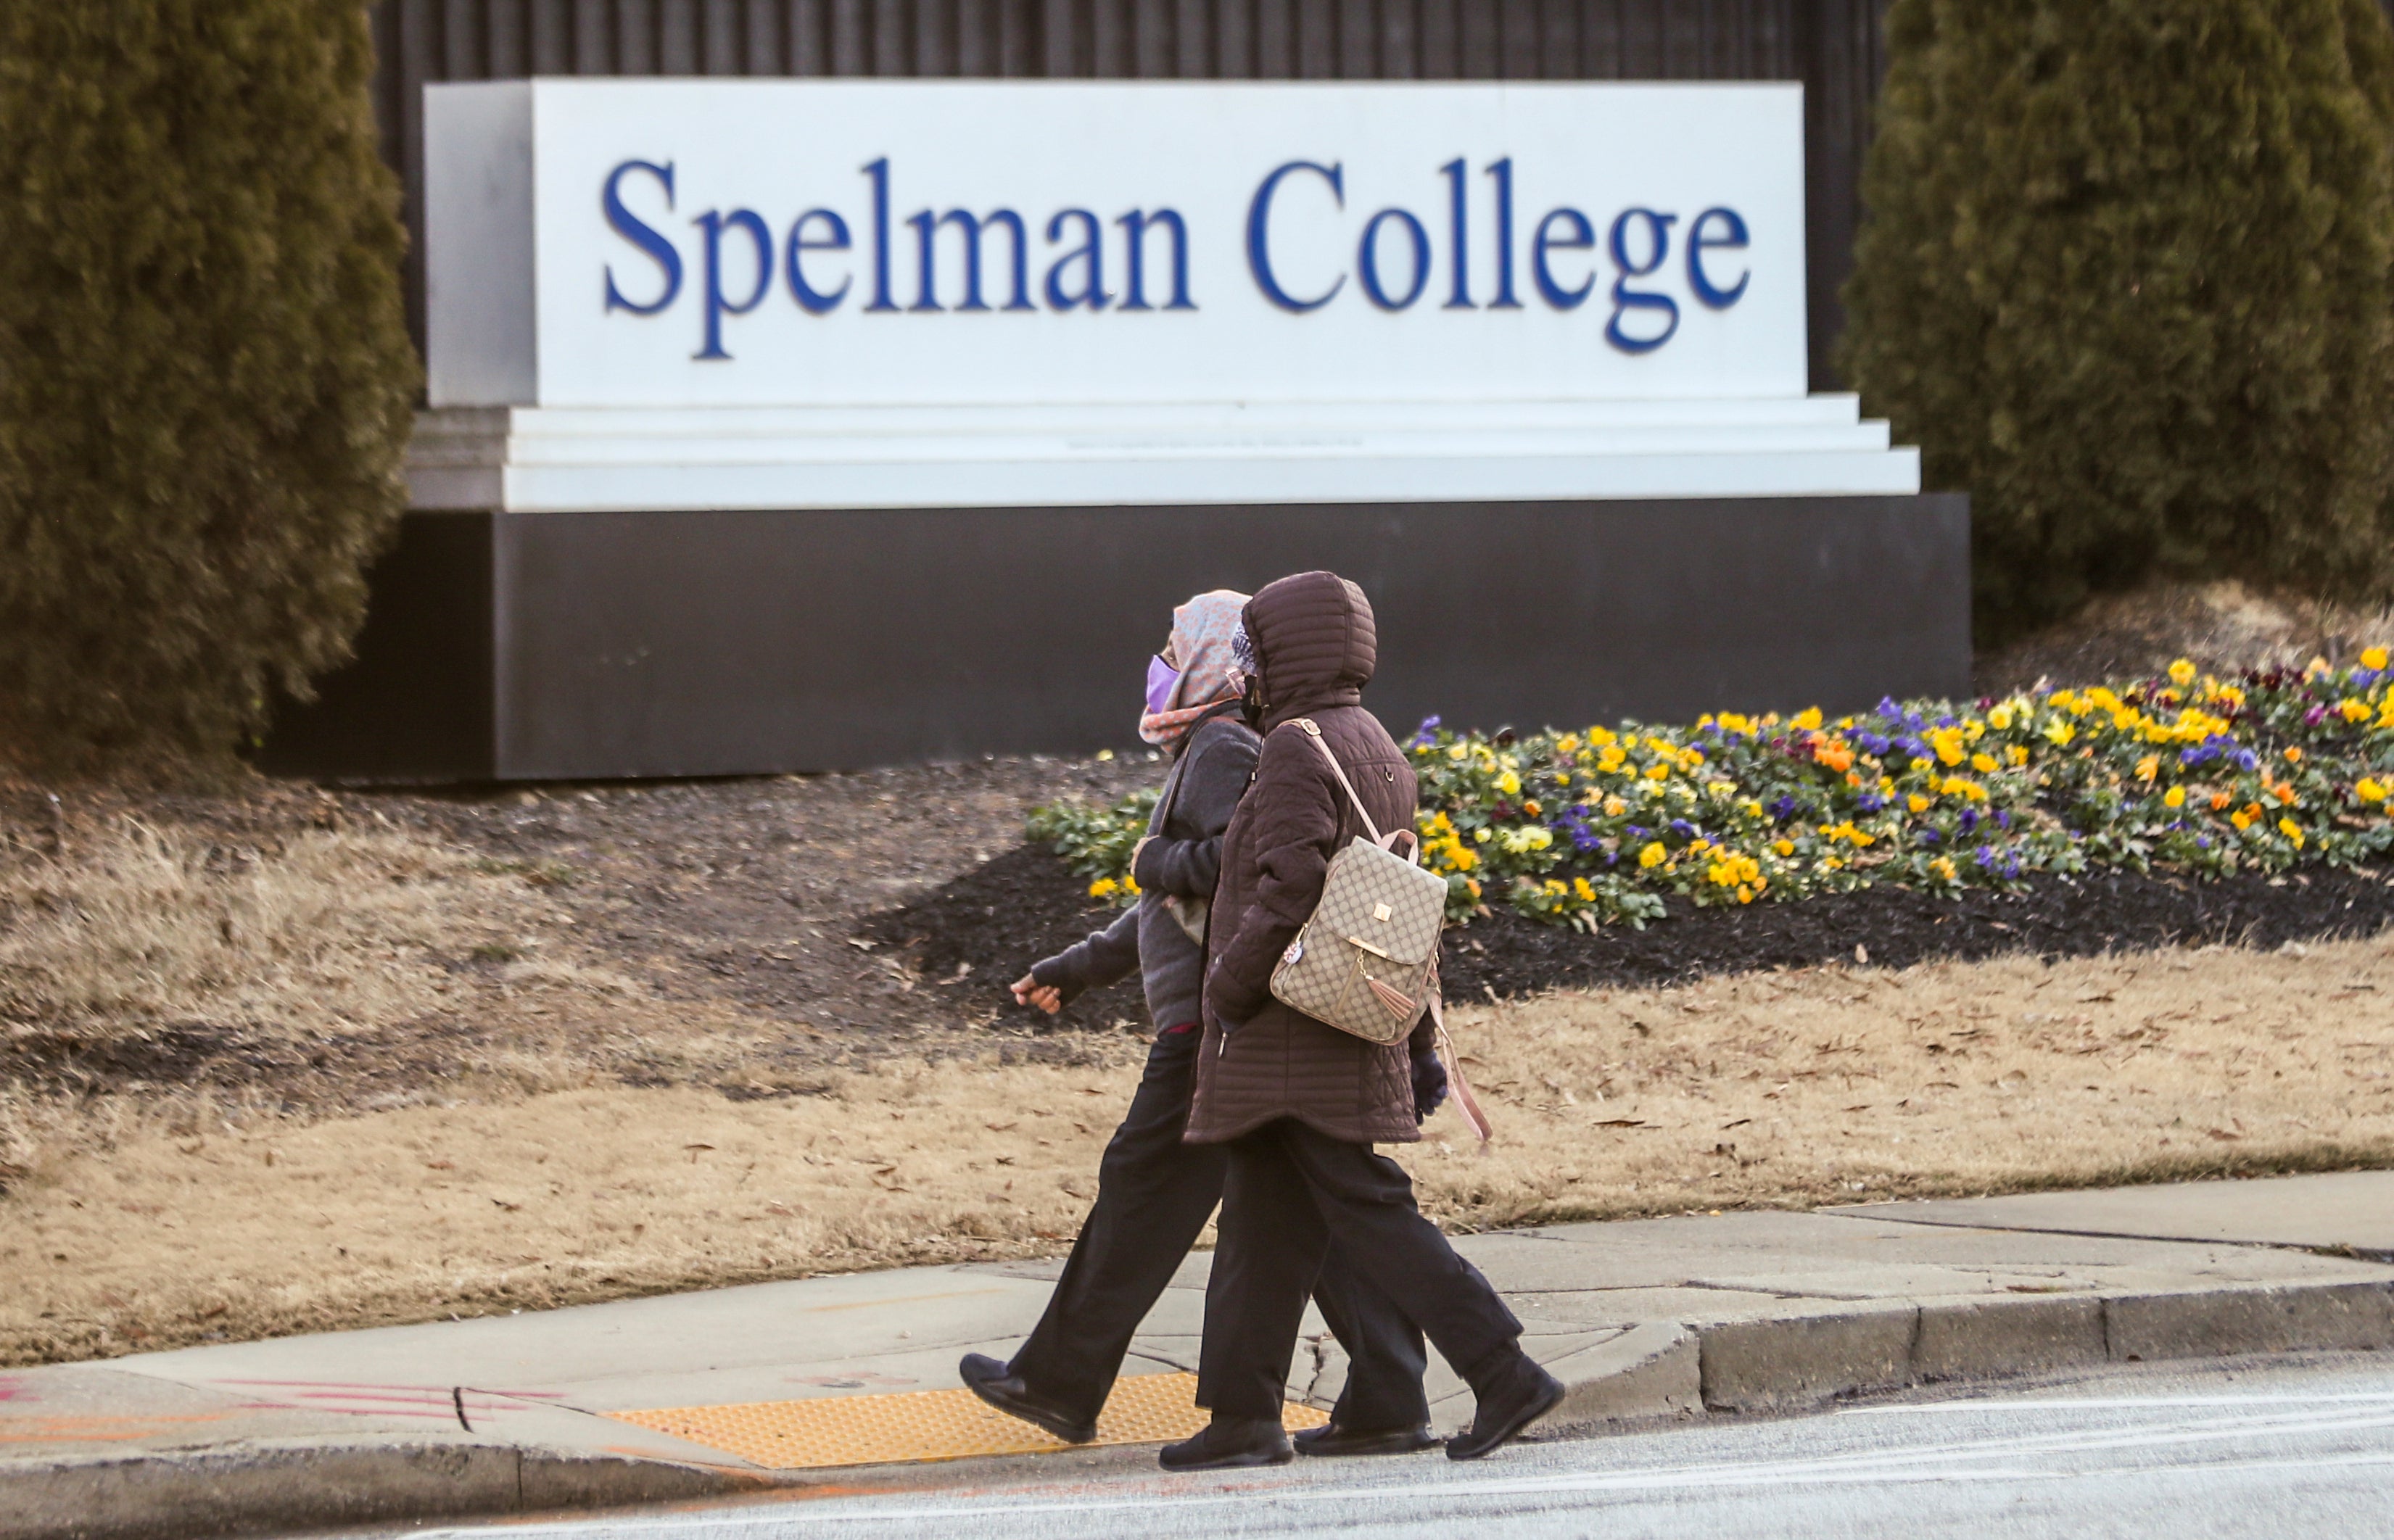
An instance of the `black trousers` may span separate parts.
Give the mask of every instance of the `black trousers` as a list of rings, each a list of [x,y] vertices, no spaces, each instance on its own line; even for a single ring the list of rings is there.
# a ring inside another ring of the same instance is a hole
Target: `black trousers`
[[[1225,1147],[1183,1144],[1201,1033],[1161,1035],[1151,1048],[1140,1084],[1101,1161],[1098,1193],[1042,1318],[1009,1364],[1036,1393],[1092,1420],[1099,1414],[1138,1326],[1163,1292],[1222,1198],[1228,1156]],[[1327,1249],[1318,1250],[1298,1291],[1298,1317],[1292,1317],[1282,1375],[1253,1416],[1278,1418],[1306,1292],[1310,1289],[1349,1359],[1349,1371],[1334,1416],[1344,1427],[1373,1430],[1414,1426],[1428,1420],[1422,1381],[1427,1364],[1422,1336],[1381,1290]],[[1212,1305],[1209,1291],[1207,1327],[1210,1349]]]
[[[1404,1317],[1417,1325],[1478,1392],[1519,1366],[1520,1325],[1486,1279],[1418,1212],[1409,1178],[1401,1167],[1368,1145],[1339,1141],[1284,1117],[1230,1142],[1218,1245],[1206,1299],[1197,1400],[1221,1416],[1273,1416],[1291,1361],[1309,1286],[1327,1255],[1337,1255],[1348,1274],[1368,1277]]]

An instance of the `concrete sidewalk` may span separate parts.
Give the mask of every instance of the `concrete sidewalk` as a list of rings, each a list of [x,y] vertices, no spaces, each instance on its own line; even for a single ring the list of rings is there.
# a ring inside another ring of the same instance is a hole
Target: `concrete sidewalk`
[[[953,1388],[960,1352],[1006,1353],[1034,1321],[1059,1263],[927,1268],[759,1286],[536,1313],[205,1348],[0,1375],[0,1537],[193,1535],[672,1499],[854,1479],[762,1462],[609,1415],[685,1428],[661,1410],[801,1402],[800,1429],[962,1400],[894,1398]],[[1457,1242],[1528,1323],[1528,1346],[1572,1388],[1555,1425],[1804,1409],[1847,1393],[2111,1362],[2394,1344],[2394,1172],[1563,1226],[1470,1236]],[[1192,1257],[1147,1323],[1125,1375],[1170,1375],[1193,1370],[1206,1263]],[[1292,1400],[1327,1407],[1344,1375],[1335,1345],[1309,1320],[1290,1388]],[[1440,1364],[1430,1390],[1446,1428],[1468,1420],[1469,1396]]]

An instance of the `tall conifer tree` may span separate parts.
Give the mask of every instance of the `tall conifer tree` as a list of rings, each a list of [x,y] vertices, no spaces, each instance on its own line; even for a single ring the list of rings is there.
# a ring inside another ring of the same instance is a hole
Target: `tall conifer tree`
[[[1863,183],[1865,208],[1841,362],[1871,410],[1924,450],[1928,484],[1973,492],[1980,629],[1997,635],[2151,572],[2241,575],[2331,593],[2382,592],[2394,567],[2387,506],[2394,423],[2394,38],[2375,0],[1895,0],[1888,20],[1890,65]]]
[[[24,0],[0,7],[0,728],[53,755],[227,751],[263,718],[272,691],[305,692],[308,677],[340,660],[363,613],[363,566],[392,532],[405,500],[400,467],[418,373],[401,316],[397,181],[379,160],[368,91],[373,50],[362,0]]]

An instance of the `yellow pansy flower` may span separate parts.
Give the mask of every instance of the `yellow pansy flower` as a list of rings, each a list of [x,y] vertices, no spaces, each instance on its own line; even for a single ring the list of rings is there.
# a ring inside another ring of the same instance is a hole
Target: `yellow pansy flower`
[[[2173,786],[2164,794],[2163,801],[2165,806],[2174,809],[2183,806],[2186,799],[2184,787]]]
[[[2188,685],[2195,679],[2197,670],[2190,660],[2181,658],[2171,663],[2166,671],[2172,682],[2180,686]]]
[[[1641,849],[1638,857],[1639,866],[1643,868],[1651,868],[1662,865],[1668,856],[1665,848],[1660,842],[1651,842]]]
[[[2362,666],[2373,671],[2384,671],[2388,664],[2388,650],[2382,646],[2373,646],[2362,651],[2359,657]]]

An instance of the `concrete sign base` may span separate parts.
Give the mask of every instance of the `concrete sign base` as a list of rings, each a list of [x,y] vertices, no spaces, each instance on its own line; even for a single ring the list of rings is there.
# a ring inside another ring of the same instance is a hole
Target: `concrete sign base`
[[[1203,589],[1253,589],[1288,572],[1329,567],[1362,583],[1378,611],[1382,664],[1368,702],[1401,737],[1431,713],[1458,727],[1575,727],[1628,717],[1683,721],[1705,711],[1865,708],[1884,696],[1961,696],[1969,690],[1968,498],[1959,494],[1638,500],[592,512],[414,512],[374,577],[374,605],[353,664],[322,681],[317,703],[285,709],[261,757],[267,769],[343,781],[429,782],[701,776],[845,769],[998,753],[1077,753],[1134,744],[1145,659],[1163,644],[1172,606]]]

